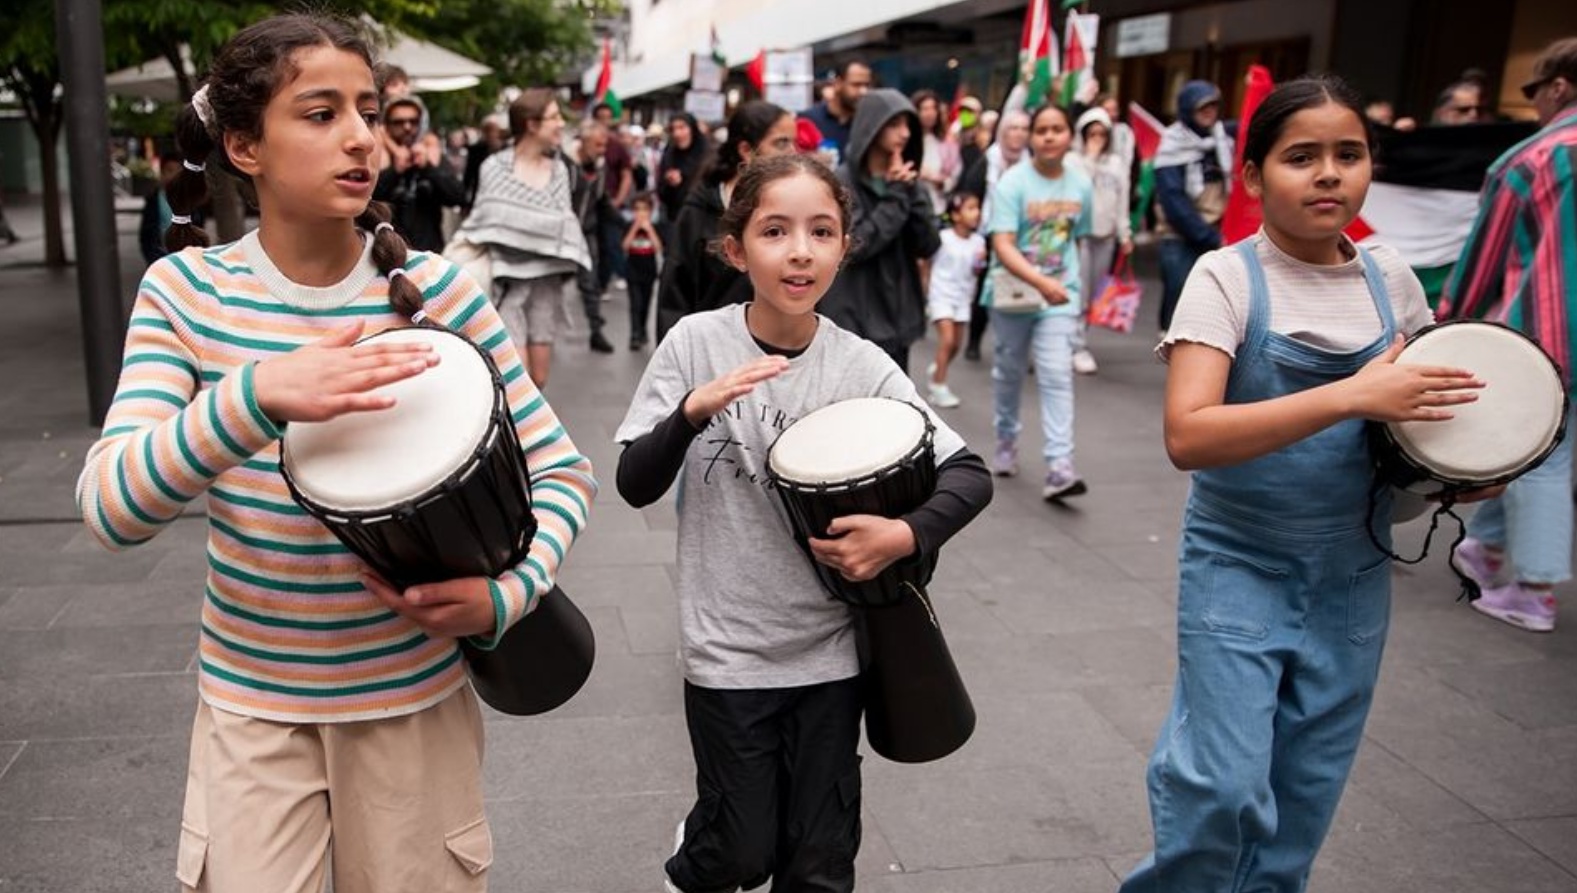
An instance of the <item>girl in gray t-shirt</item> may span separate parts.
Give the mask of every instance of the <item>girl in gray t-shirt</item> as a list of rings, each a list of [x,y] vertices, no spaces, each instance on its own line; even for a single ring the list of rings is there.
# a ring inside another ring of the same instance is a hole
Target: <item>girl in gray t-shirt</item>
[[[753,161],[741,177],[720,225],[722,256],[751,279],[754,301],[684,317],[657,348],[615,438],[626,445],[616,476],[620,495],[637,508],[655,502],[679,478],[678,585],[687,718],[697,770],[697,801],[681,824],[677,850],[665,865],[668,890],[750,889],[772,876],[775,890],[852,890],[859,837],[860,788],[858,742],[862,705],[850,608],[825,595],[766,484],[766,453],[782,429],[814,409],[853,397],[887,396],[924,406],[912,382],[881,350],[814,313],[835,275],[848,244],[849,210],[844,190],[825,167],[804,156]],[[991,482],[983,462],[933,413],[939,481],[936,495],[902,519],[858,514],[833,520],[827,539],[810,539],[814,559],[852,580],[870,579],[897,560],[932,554],[990,502]]]

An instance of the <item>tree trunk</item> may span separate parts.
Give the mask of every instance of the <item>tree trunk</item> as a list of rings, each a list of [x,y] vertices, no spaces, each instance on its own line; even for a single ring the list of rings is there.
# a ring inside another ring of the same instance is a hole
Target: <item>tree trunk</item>
[[[235,178],[219,171],[216,166],[207,176],[213,216],[218,240],[221,244],[236,241],[246,233],[245,203]]]
[[[55,107],[46,119],[39,122],[37,131],[41,157],[41,169],[43,185],[45,254],[44,260],[46,265],[52,267],[62,267],[68,264],[64,245],[58,151],[58,138],[60,126],[59,106]]]

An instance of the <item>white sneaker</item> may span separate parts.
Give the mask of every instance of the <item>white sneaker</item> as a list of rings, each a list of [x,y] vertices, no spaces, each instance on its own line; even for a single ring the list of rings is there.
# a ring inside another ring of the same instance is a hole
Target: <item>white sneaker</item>
[[[932,383],[929,387],[929,401],[933,407],[945,409],[955,408],[961,405],[961,399],[945,384],[938,384]]]
[[[681,819],[676,829],[673,849],[672,854],[676,856],[683,844],[685,822]],[[663,871],[664,893],[685,893],[674,884],[668,876],[666,870]]]
[[[1098,367],[1096,360],[1088,349],[1080,349],[1073,354],[1072,361],[1073,370],[1078,374],[1093,375],[1097,373]]]

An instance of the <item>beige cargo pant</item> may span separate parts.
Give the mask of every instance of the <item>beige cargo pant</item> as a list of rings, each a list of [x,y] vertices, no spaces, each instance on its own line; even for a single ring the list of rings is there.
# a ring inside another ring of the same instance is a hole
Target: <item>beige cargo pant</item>
[[[493,848],[480,793],[483,740],[481,713],[469,684],[438,704],[414,714],[381,720],[313,725],[271,722],[217,710],[200,701],[193,729],[177,874],[183,890],[204,893],[322,893],[330,869],[335,893],[432,893],[484,891]]]

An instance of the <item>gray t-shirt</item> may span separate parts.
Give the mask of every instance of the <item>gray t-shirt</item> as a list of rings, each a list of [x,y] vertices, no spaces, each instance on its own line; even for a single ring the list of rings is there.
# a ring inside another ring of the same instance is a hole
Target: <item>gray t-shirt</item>
[[[796,545],[777,495],[767,487],[766,458],[775,438],[799,417],[828,404],[855,397],[888,396],[926,408],[936,429],[934,446],[938,464],[965,446],[963,440],[928,408],[907,376],[880,349],[820,316],[812,344],[777,378],[768,381],[712,419],[689,447],[679,481],[678,581],[682,659],[686,679],[696,685],[715,689],[784,688],[834,681],[858,674],[849,609],[822,590],[804,553]],[[614,439],[632,443],[671,415],[690,391],[764,355],[746,327],[746,305],[686,316],[671,330],[653,355]]]

